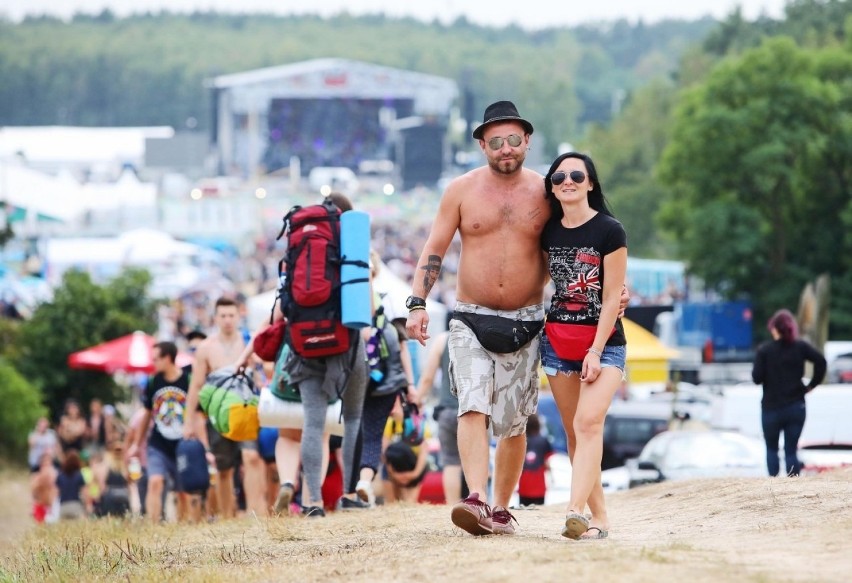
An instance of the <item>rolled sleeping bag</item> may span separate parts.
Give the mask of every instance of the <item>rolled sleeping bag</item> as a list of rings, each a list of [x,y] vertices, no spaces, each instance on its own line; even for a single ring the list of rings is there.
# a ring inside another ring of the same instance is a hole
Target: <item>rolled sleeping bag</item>
[[[370,217],[366,212],[354,210],[343,212],[340,219],[341,253],[344,260],[341,270],[341,289],[342,321],[345,326],[354,329],[362,329],[371,325],[371,297],[369,281]]]
[[[296,429],[303,429],[304,423],[304,410],[302,402],[288,401],[275,397],[267,386],[261,389],[258,405],[258,416],[260,424],[265,427]],[[342,401],[338,400],[334,403],[328,405],[325,423],[325,431],[332,435],[343,436],[344,430],[342,418]]]

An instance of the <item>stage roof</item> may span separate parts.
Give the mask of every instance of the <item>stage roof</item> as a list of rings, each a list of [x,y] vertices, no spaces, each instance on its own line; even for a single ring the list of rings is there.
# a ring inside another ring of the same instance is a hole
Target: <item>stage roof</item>
[[[458,87],[453,79],[352,60],[336,58],[323,58],[220,76],[207,81],[209,86],[229,94],[229,106],[234,112],[247,111],[273,99],[321,99],[325,98],[378,99],[413,99],[416,115],[447,115],[458,94]]]

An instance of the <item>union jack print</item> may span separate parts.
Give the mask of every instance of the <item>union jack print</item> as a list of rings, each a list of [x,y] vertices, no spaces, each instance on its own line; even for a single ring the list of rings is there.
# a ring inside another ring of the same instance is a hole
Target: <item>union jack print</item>
[[[585,272],[581,272],[577,274],[577,278],[569,284],[567,290],[570,294],[572,292],[579,293],[586,293],[591,290],[597,291],[601,291],[601,286],[599,274],[599,267],[595,266]]]

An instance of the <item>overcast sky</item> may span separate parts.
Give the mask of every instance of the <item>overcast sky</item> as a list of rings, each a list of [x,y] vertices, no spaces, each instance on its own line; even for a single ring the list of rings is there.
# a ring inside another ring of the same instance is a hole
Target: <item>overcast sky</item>
[[[96,13],[107,7],[120,16],[136,12],[167,10],[175,12],[210,10],[230,12],[271,12],[279,14],[317,13],[323,15],[335,15],[345,10],[354,15],[382,12],[390,16],[410,16],[429,21],[436,18],[443,22],[450,22],[462,14],[477,24],[501,26],[512,22],[529,29],[568,25],[580,22],[611,20],[625,18],[634,21],[640,18],[649,23],[668,18],[694,19],[706,15],[722,18],[739,4],[747,18],[753,18],[763,13],[776,17],[782,15],[785,0],[594,0],[581,2],[568,0],[522,0],[510,3],[491,0],[306,0],[50,0],[0,0],[0,12],[16,21],[28,14],[50,14],[65,18],[77,12]]]

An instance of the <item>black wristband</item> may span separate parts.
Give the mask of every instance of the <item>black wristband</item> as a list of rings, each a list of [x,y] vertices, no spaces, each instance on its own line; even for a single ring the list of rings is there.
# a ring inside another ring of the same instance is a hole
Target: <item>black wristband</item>
[[[414,296],[409,296],[406,300],[405,304],[406,308],[410,311],[414,309],[425,308],[426,304],[426,299]]]

